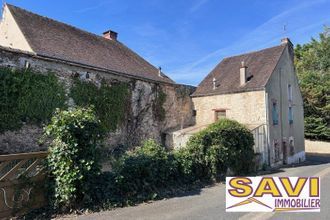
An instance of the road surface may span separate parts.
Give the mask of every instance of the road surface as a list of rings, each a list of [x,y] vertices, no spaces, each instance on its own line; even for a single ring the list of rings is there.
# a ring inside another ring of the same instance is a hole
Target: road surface
[[[278,173],[270,174],[274,176],[321,176],[321,213],[225,213],[225,186],[220,184],[194,192],[186,195],[165,200],[157,201],[147,204],[143,204],[133,207],[123,208],[75,217],[82,220],[96,219],[94,220],[104,220],[108,219],[115,220],[127,220],[131,219],[138,220],[195,220],[224,219],[228,220],[233,219],[252,220],[256,219],[260,220],[269,219],[311,219],[315,220],[330,219],[330,157],[310,156],[302,166],[280,169]]]

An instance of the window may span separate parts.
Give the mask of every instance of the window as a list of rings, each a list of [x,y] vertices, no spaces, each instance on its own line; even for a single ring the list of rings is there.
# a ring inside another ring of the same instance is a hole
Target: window
[[[226,118],[226,110],[215,110],[215,121],[216,121],[222,118]]]
[[[292,88],[291,84],[288,84],[288,101],[292,101]]]
[[[288,112],[288,118],[289,124],[293,124],[293,112],[292,107],[289,107]]]
[[[197,111],[195,110],[192,111],[192,116],[196,117],[195,116],[197,115]]]
[[[273,102],[272,111],[272,115],[273,125],[278,125],[278,116],[277,103],[275,102]]]

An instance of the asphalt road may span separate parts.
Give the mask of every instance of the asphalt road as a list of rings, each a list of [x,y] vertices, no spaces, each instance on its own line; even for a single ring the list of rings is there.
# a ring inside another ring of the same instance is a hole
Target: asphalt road
[[[127,220],[131,219],[138,220],[179,220],[183,219],[195,220],[224,219],[228,220],[233,219],[245,219],[252,220],[256,219],[260,220],[267,219],[306,219],[321,220],[330,219],[330,157],[309,156],[306,162],[302,165],[297,167],[283,168],[271,175],[276,176],[321,176],[321,213],[229,213],[225,212],[225,186],[220,184],[194,192],[188,194],[181,197],[177,197],[165,200],[158,201],[147,204],[143,204],[133,207],[122,208],[110,211],[101,212],[77,217],[77,218],[86,220],[89,219],[103,220],[107,219],[116,220]]]

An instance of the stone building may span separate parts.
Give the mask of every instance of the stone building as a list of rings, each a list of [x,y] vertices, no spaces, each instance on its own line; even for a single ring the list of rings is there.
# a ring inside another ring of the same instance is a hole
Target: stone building
[[[43,74],[50,72],[55,73],[66,85],[69,91],[74,76],[78,76],[83,80],[91,81],[96,83],[102,79],[110,84],[114,82],[125,82],[130,85],[131,93],[130,108],[126,114],[126,119],[116,131],[108,134],[107,143],[108,147],[125,146],[135,146],[147,138],[152,138],[160,142],[165,142],[165,133],[171,130],[188,126],[193,124],[191,93],[194,91],[195,87],[177,84],[158,69],[149,63],[118,40],[118,34],[111,30],[104,32],[101,37],[60,22],[30,12],[11,5],[5,4],[0,25],[0,66],[14,68],[31,68]],[[45,146],[38,146],[38,140],[42,133],[42,128],[34,125],[25,124],[19,131],[8,131],[0,134],[0,153],[11,153],[42,150]],[[166,94],[166,99],[162,106],[165,113],[164,119],[160,120],[155,117],[155,101],[160,90]]]
[[[131,50],[118,40],[118,34],[111,30],[104,32],[102,37],[71,26],[27,11],[11,5],[5,4],[0,27],[0,66],[14,68],[31,68],[43,74],[53,72],[64,82],[69,92],[73,81],[72,77],[78,75],[80,79],[97,83],[102,79],[110,85],[114,82],[125,82],[130,85],[131,95],[129,108],[126,113],[126,119],[115,132],[108,133],[106,143],[108,147],[123,146],[135,146],[147,138],[152,138],[170,147],[181,147],[185,145],[189,137],[220,118],[224,117],[236,120],[250,128],[255,138],[255,152],[260,154],[260,165],[264,164],[274,166],[281,164],[299,162],[305,160],[304,144],[303,103],[293,63],[293,46],[289,39],[283,39],[281,45],[254,52],[226,58],[215,67],[200,84],[195,92],[195,87],[177,84],[158,69]],[[6,131],[0,135],[0,154],[39,150],[45,148],[37,144],[42,132],[42,128],[34,125],[25,124],[19,131]],[[165,114],[164,120],[160,120],[155,116],[155,112],[159,106],[155,106],[157,97],[160,90],[166,94],[166,100],[162,104]]]
[[[195,109],[196,125],[171,133],[171,141],[174,147],[180,147],[184,146],[191,135],[206,127],[220,118],[227,118],[236,120],[244,124],[252,131],[255,141],[255,152],[260,154],[260,165],[264,164],[274,166],[282,164],[288,164],[303,161],[305,158],[304,137],[303,102],[297,79],[295,72],[293,60],[294,59],[293,46],[289,39],[287,38],[282,40],[281,45],[254,52],[244,54],[223,59],[206,77],[199,85],[196,90],[192,95],[193,104]]]

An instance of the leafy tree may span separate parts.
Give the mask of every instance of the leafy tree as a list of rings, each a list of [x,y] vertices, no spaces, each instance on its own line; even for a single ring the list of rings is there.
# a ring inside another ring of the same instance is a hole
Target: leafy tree
[[[306,138],[330,141],[330,106],[329,102],[330,88],[330,28],[326,26],[324,32],[320,34],[319,40],[312,38],[311,42],[303,45],[297,45],[295,49],[295,59],[296,67],[304,102],[305,124],[305,134]]]

